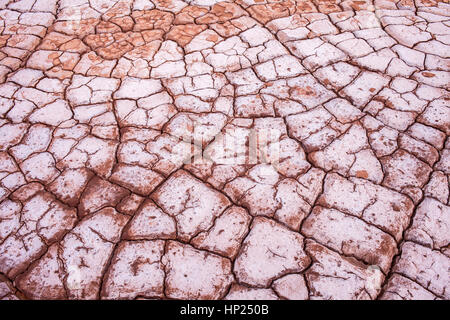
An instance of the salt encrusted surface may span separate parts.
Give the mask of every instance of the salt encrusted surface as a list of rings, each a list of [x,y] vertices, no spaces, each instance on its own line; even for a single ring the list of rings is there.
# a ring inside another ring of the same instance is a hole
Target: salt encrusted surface
[[[449,200],[450,144],[449,72],[450,66],[450,6],[447,0],[345,0],[239,0],[235,1],[195,0],[0,0],[0,299],[450,299],[450,204]],[[252,134],[257,131],[271,131],[270,149],[257,151],[253,162],[243,150],[252,145]],[[232,154],[237,156],[234,162],[223,161]],[[234,149],[223,145],[233,139]]]

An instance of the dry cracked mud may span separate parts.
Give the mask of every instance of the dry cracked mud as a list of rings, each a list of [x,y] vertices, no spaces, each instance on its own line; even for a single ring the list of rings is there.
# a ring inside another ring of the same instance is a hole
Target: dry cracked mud
[[[448,0],[248,0],[226,1],[203,0],[0,0],[0,299],[450,299],[450,210],[449,189],[450,167],[450,5]],[[271,132],[258,137],[255,149],[255,132]]]

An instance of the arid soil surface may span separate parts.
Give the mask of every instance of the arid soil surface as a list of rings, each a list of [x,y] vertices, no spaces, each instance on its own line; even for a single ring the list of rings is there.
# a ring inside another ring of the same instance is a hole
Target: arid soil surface
[[[247,0],[229,1],[197,0],[0,0],[0,299],[450,299],[450,209],[449,202],[450,140],[449,74],[450,64],[450,6],[447,0],[372,0],[352,1],[314,0]]]

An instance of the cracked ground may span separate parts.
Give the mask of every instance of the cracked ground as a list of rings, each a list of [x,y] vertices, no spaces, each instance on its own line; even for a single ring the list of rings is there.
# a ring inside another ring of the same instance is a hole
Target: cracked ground
[[[227,1],[201,0],[0,0],[0,299],[450,299],[450,213],[449,200],[450,144],[449,72],[450,66],[450,6],[447,1],[423,0],[334,1],[330,0],[249,0]],[[269,148],[248,152],[254,132],[270,131]],[[233,149],[224,142],[234,140]]]

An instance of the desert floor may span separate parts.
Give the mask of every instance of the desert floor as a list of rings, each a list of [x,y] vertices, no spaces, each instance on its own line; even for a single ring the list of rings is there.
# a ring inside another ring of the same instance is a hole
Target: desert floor
[[[449,203],[450,135],[450,5],[447,0],[374,0],[351,1],[311,0],[249,0],[227,1],[199,0],[0,0],[0,299],[446,299],[450,299],[450,208]]]

